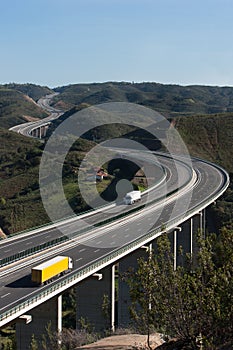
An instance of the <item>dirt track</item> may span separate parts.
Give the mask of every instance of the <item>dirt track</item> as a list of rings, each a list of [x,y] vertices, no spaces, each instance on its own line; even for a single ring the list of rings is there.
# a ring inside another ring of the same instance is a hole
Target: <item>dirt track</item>
[[[139,349],[144,349],[146,345],[147,341],[147,337],[145,335],[133,334],[128,334],[126,335],[117,335],[106,338],[104,338],[94,343],[80,347],[77,347],[76,350],[82,349],[95,350],[130,350],[138,348]],[[162,344],[163,344],[163,342],[158,334],[154,334],[156,335],[151,335],[150,340],[152,348],[154,349],[158,346]]]

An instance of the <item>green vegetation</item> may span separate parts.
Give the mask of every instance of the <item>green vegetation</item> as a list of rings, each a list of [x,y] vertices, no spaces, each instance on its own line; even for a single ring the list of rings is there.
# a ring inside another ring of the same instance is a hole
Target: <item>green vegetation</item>
[[[0,128],[0,136],[1,140],[0,149],[0,206],[1,210],[0,217],[0,226],[6,234],[11,234],[43,224],[47,223],[50,221],[44,209],[40,194],[39,185],[39,166],[44,144],[36,140],[28,138]],[[78,187],[77,170],[86,151],[92,147],[94,143],[84,140],[80,140],[75,142],[67,156],[64,164],[63,173],[63,177],[64,191],[71,206],[77,213],[88,208],[80,195]]]
[[[229,229],[233,230],[233,175],[231,172],[230,177],[230,184],[228,188],[221,198],[217,201],[215,207],[214,205],[211,207],[212,219],[214,223],[216,228],[219,229],[223,226]]]
[[[1,129],[0,130],[0,136],[1,140],[0,149],[0,196],[1,200],[0,204],[1,208],[0,221],[0,226],[6,234],[17,232],[48,222],[48,218],[41,202],[39,190],[39,163],[43,148],[43,144],[33,139],[23,137],[15,133]]]
[[[145,83],[137,84],[112,82],[100,84],[80,84],[54,89],[60,93],[55,99],[55,105],[69,110],[51,127],[51,132],[64,120],[75,112],[94,104],[115,101],[123,101],[141,104],[159,111],[173,121],[172,125],[178,130],[186,144],[191,155],[210,160],[222,166],[230,173],[231,183],[229,188],[208,214],[212,216],[216,229],[220,230],[222,226],[233,231],[233,168],[232,157],[233,141],[232,137],[233,117],[233,88],[225,88],[197,86],[182,87],[175,85],[164,85],[153,83]],[[172,257],[168,254],[169,248],[164,236],[160,247],[161,259],[140,263],[139,269],[132,282],[135,289],[137,281],[142,287],[148,277],[144,269],[153,268],[157,275],[146,296],[154,295],[165,298],[157,311],[157,303],[163,299],[153,300],[152,312],[156,309],[156,313],[146,313],[139,318],[144,321],[144,325],[155,327],[171,335],[178,335],[183,341],[187,340],[187,329],[191,338],[188,340],[195,349],[195,339],[201,334],[207,348],[211,346],[211,342],[225,342],[232,329],[233,325],[227,321],[232,314],[231,306],[232,284],[228,279],[232,274],[232,232],[224,229],[219,237],[209,237],[206,242],[200,241],[201,247],[198,266],[194,273],[194,268],[180,267],[174,272],[169,265]],[[44,144],[35,140],[23,137],[0,127],[0,226],[6,234],[14,233],[49,222],[41,200],[39,189],[39,166]],[[126,137],[142,143],[150,149],[160,149],[161,143],[143,130],[117,124],[112,124],[89,132],[73,144],[66,158],[63,169],[63,183],[65,195],[75,213],[89,208],[80,195],[78,184],[78,169],[86,153],[99,142],[112,137]],[[6,128],[25,121],[25,116],[41,118],[47,115],[33,101],[48,93],[52,93],[51,89],[30,84],[10,84],[0,87],[0,126]],[[109,174],[109,178],[96,184],[97,190],[105,200],[113,200],[118,179],[128,177],[137,186],[143,185],[133,177],[138,169],[118,160],[103,165]],[[87,331],[79,333],[68,330],[63,333],[67,335],[67,347],[85,343],[93,339]],[[64,297],[65,309],[65,327],[74,326],[74,295]],[[148,303],[145,298],[145,290],[142,298],[142,289],[139,288],[133,298],[146,307]],[[44,348],[57,347],[57,335],[53,334],[48,345],[44,339]],[[169,292],[176,295],[174,306],[170,303]],[[180,300],[184,302],[185,307],[177,317],[176,310],[182,307]],[[32,338],[32,348],[37,349],[36,341]],[[65,135],[61,139],[62,147],[66,140]],[[92,166],[86,162],[86,172]],[[93,191],[93,184],[89,184],[89,192]],[[106,299],[102,309],[107,310]],[[180,324],[185,325],[186,329],[180,329]],[[162,260],[165,254],[168,259]],[[177,286],[174,290],[174,280]],[[135,318],[139,320],[134,310]],[[160,261],[164,262],[163,269]],[[186,301],[189,295],[190,302]]]
[[[11,83],[3,85],[2,86],[2,87],[8,89],[18,91],[31,98],[35,101],[39,100],[42,97],[48,94],[52,94],[54,91],[47,87],[33,84],[28,83],[24,84]]]
[[[48,218],[42,206],[38,186],[38,172],[41,153],[44,145],[1,129],[0,134],[1,139],[0,152],[1,163],[0,170],[0,202],[1,210],[0,225],[6,233],[11,233],[48,222]],[[119,83],[106,83],[102,84],[85,84],[73,85],[56,89],[61,92],[56,98],[57,102],[66,103],[73,107],[54,123],[50,133],[64,120],[74,113],[94,103],[104,102],[102,96],[109,97],[109,101],[114,100],[128,101],[130,96],[130,101],[146,104],[150,95],[150,102],[154,98],[153,108],[157,109],[158,93],[163,97],[163,103],[168,107],[164,109],[174,112],[171,100],[177,99],[177,95],[187,103],[197,104],[201,101],[202,106],[207,106],[210,102],[220,106],[225,103],[226,108],[230,109],[231,102],[230,97],[233,90],[229,88],[197,87],[182,87],[174,85],[167,86],[153,83],[141,84]],[[185,107],[181,113],[175,113],[176,117],[173,123],[178,130],[186,144],[191,155],[207,159],[221,165],[232,174],[233,170],[231,158],[232,148],[232,135],[233,113],[185,116]],[[82,137],[90,141],[80,139],[74,143],[66,159],[63,170],[63,181],[65,194],[73,210],[77,212],[88,208],[80,195],[77,181],[78,169],[85,153],[89,151],[95,144],[93,140],[99,142],[114,137],[125,137],[142,143],[150,149],[160,149],[162,144],[152,136],[143,130],[119,124],[111,124],[90,131]],[[36,99],[52,91],[45,88],[30,84],[19,85],[15,84],[0,87],[0,104],[3,106],[7,99],[15,100],[16,96],[26,103],[21,105],[22,110],[16,105],[19,118],[27,112],[28,104],[37,108],[33,102],[27,100],[26,94]],[[218,229],[223,225],[232,228],[233,197],[232,189],[230,188],[212,210],[215,225]],[[113,179],[98,184],[98,190],[106,200],[114,199],[109,194],[115,186],[117,181],[109,168],[108,173],[113,175]],[[0,126],[2,121],[6,127],[17,121],[11,114],[4,116],[0,113]],[[13,104],[9,103],[7,109],[11,109]],[[133,101],[133,97],[137,96],[137,100]],[[64,144],[65,136],[61,143]],[[180,103],[181,109],[184,103]],[[139,99],[140,94],[144,95]],[[94,95],[97,100],[93,99]]]
[[[216,349],[220,346],[227,345],[229,350],[233,344],[232,336],[233,322],[233,263],[233,231],[222,230],[220,236],[210,235],[205,239],[198,237],[199,250],[196,258],[192,261],[192,256],[188,255],[183,258],[184,263],[175,270],[173,266],[174,262],[169,240],[166,233],[157,240],[157,247],[156,254],[150,254],[148,260],[140,259],[137,271],[130,271],[125,277],[129,285],[132,302],[131,312],[133,319],[144,334],[148,334],[148,347],[151,329],[158,331],[170,337],[174,337],[179,343],[180,348],[191,349],[199,349],[201,340],[204,349]]]
[[[15,329],[15,327],[8,327],[3,330],[0,331],[0,349],[12,350],[16,349]]]
[[[229,113],[227,114],[203,115],[184,117],[179,117],[175,119],[175,126],[179,132],[189,150],[190,154],[216,163],[222,166],[230,172],[233,172],[232,152],[233,146],[233,139],[232,135],[233,123],[233,113]]]
[[[72,350],[78,347],[97,341],[100,336],[92,331],[90,331],[85,328],[81,330],[69,329],[64,328],[61,335],[53,331],[50,322],[46,328],[46,333],[40,337],[42,339],[36,340],[33,334],[30,346],[30,350]],[[58,345],[58,338],[61,339],[61,345]],[[15,347],[9,349],[15,350]]]
[[[11,89],[7,87],[0,86],[0,127],[9,128],[13,126],[24,122],[34,120],[31,118],[42,118],[48,115],[39,107],[36,104],[29,96],[24,94],[18,90]]]
[[[91,105],[108,102],[131,102],[150,107],[162,113],[167,117],[182,115],[204,114],[206,113],[210,114],[214,113],[233,112],[233,88],[229,87],[192,86],[166,85],[155,83],[140,83],[118,82],[107,82],[105,83],[82,84],[70,85],[56,88],[55,90],[61,93],[54,99],[55,103],[63,104],[68,109],[74,106],[83,103]]]
[[[204,115],[184,117],[180,117],[175,120],[175,125],[189,150],[190,154],[197,157],[208,160],[220,165],[230,173],[230,186],[220,199],[217,201],[216,205],[212,205],[209,214],[211,216],[214,226],[219,230],[223,225],[229,229],[233,229],[233,164],[232,160],[233,140],[232,134],[233,126],[233,113],[218,115]]]

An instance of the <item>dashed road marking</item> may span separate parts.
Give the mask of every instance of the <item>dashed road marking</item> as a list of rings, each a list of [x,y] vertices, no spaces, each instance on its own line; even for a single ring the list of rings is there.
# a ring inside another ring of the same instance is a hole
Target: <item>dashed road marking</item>
[[[2,296],[0,297],[3,298],[11,294],[12,293],[8,293]]]

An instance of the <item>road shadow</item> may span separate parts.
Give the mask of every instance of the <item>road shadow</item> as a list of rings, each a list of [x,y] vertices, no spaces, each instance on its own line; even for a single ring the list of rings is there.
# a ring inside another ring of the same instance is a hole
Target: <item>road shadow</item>
[[[14,281],[7,285],[6,286],[6,287],[13,288],[27,288],[36,287],[36,286],[31,280],[31,274],[29,275],[27,275],[19,279]]]

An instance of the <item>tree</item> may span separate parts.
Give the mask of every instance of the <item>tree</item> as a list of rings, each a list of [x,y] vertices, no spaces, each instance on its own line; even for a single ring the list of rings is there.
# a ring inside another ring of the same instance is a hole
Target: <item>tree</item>
[[[38,350],[39,348],[38,347],[38,343],[36,339],[35,338],[34,334],[33,333],[31,342],[30,346],[30,350]]]
[[[41,349],[46,350],[56,350],[61,349],[61,347],[59,343],[59,340],[60,334],[52,329],[52,324],[53,323],[49,322],[46,327],[46,333],[42,335],[41,348]]]
[[[6,199],[3,197],[1,197],[0,200],[0,206],[5,207],[6,205]]]
[[[199,251],[194,263],[191,256],[186,255],[186,264],[179,266],[174,272],[173,265],[173,257],[167,235],[163,235],[158,239],[156,254],[152,254],[147,260],[139,259],[137,272],[131,271],[125,276],[129,284],[132,303],[131,312],[134,319],[142,330],[147,331],[149,340],[149,331],[152,326],[159,331],[175,337],[190,345],[194,350],[199,347],[197,340],[201,338],[205,349],[215,349],[218,345],[231,341],[233,325],[233,286],[232,282],[233,266],[233,231],[223,230],[219,237],[210,235],[205,239],[198,237]],[[219,255],[220,251],[227,254]]]
[[[110,303],[109,298],[107,294],[104,294],[103,296],[102,309],[102,313],[105,320],[105,330],[106,332],[109,331],[110,327]]]

